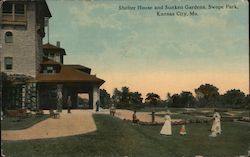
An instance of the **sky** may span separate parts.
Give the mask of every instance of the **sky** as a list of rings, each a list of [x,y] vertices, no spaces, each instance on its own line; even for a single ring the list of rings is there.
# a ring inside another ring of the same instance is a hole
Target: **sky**
[[[222,94],[231,89],[239,89],[248,94],[248,3],[243,0],[174,0],[157,0],[153,1],[143,0],[108,0],[104,1],[96,0],[47,0],[48,5],[52,15],[49,23],[50,33],[49,40],[53,45],[57,41],[61,41],[61,45],[66,51],[65,64],[80,64],[92,68],[92,74],[96,74],[96,76],[107,81],[100,87],[106,89],[111,95],[114,88],[120,88],[126,85],[132,91],[139,91],[145,97],[146,93],[153,92],[159,94],[164,100],[168,92],[172,94],[184,91],[190,91],[194,93],[194,89],[205,83],[212,84],[219,88],[219,92]],[[208,5],[224,6],[233,4],[237,5],[237,9],[219,9],[189,10],[185,9],[181,10],[119,10],[119,6],[156,6],[175,5],[179,6]],[[157,11],[164,12],[171,12],[182,11],[186,12],[193,11],[197,12],[199,16],[157,16]],[[43,43],[47,42],[46,36]]]

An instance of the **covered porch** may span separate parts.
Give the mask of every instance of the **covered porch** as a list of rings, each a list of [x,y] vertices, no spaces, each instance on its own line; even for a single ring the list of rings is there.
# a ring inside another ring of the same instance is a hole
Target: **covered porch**
[[[88,96],[88,102],[87,106],[81,107],[80,108],[88,109],[92,109],[95,110],[97,101],[99,101],[100,97],[100,92],[99,87],[101,87],[97,84],[88,84],[80,82],[73,82],[71,83],[39,83],[39,91],[40,109],[57,109],[58,105],[61,105],[62,110],[63,109],[67,109],[69,104],[68,103],[68,98],[70,98],[71,104],[70,108],[73,109],[79,108],[79,94],[84,94]]]
[[[77,108],[78,102],[78,94],[86,94],[88,97],[88,104],[87,109],[91,109],[96,110],[96,104],[100,98],[100,93],[99,88],[105,81],[101,79],[96,77],[96,75],[90,75],[91,70],[90,69],[80,65],[65,65],[49,60],[43,63],[43,69],[50,66],[56,66],[55,70],[50,71],[42,70],[37,74],[36,81],[38,87],[39,95],[39,103],[40,109],[57,109],[61,110],[69,107],[73,109]],[[69,104],[68,98],[71,102]]]

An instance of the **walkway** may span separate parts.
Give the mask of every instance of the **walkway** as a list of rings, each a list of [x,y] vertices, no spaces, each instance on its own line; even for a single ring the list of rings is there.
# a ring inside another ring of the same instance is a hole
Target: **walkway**
[[[116,112],[115,116],[123,120],[132,120],[133,115],[133,111],[129,110],[127,110],[117,109]],[[136,115],[138,119],[142,122],[152,122],[152,117],[151,112],[137,112]],[[156,114],[155,118],[155,122],[160,123],[164,123],[165,121],[164,116],[157,116]],[[183,119],[171,119],[172,122],[178,122],[182,120]],[[160,114],[164,115],[168,113],[164,111],[160,111],[162,112],[157,112],[155,113]]]
[[[48,118],[48,119],[36,124],[33,126],[27,129],[21,130],[1,131],[1,134],[2,140],[26,140],[37,139],[52,138],[82,134],[92,132],[96,130],[97,129],[95,123],[95,122],[92,116],[93,111],[91,110],[72,110],[70,115],[66,112],[68,111],[63,111],[60,115],[59,119]]]

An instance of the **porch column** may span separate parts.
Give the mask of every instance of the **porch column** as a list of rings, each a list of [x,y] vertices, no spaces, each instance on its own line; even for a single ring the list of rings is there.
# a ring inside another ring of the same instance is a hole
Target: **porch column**
[[[93,90],[92,90],[88,92],[89,96],[89,109],[93,109]]]
[[[74,109],[78,108],[77,107],[77,103],[78,95],[76,91],[72,91],[71,97],[72,105],[71,107]]]
[[[68,95],[69,91],[68,93],[68,87],[64,86],[63,87],[63,99],[62,97],[63,101],[63,108],[67,108],[67,104],[68,106],[67,102],[69,94]]]
[[[37,83],[36,85],[36,109],[40,109],[40,93],[39,90],[40,92],[40,87]]]
[[[23,98],[21,98],[25,101],[23,101],[24,105],[23,107],[27,107],[32,109],[34,109],[32,110],[37,109],[37,84],[33,82],[29,82],[31,83],[28,83],[21,87],[22,93],[21,93]]]
[[[100,91],[98,86],[94,86],[93,89],[93,110],[96,111],[97,105],[96,107],[96,102],[99,101],[100,101]]]
[[[63,101],[62,98],[63,98],[62,95],[63,97],[62,93],[62,89],[63,85],[61,84],[57,84],[57,109],[60,113],[62,110]]]
[[[22,85],[21,89],[22,87],[22,99],[21,97],[22,101],[22,109],[26,108],[24,107],[28,107],[30,106],[26,106],[25,102],[26,94],[26,85]]]

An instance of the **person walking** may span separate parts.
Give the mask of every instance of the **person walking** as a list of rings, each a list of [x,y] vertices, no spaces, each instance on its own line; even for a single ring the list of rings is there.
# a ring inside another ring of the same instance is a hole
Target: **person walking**
[[[98,112],[100,107],[100,101],[98,99],[96,102],[96,112]]]
[[[68,96],[67,105],[67,107],[68,111],[67,109],[68,113],[71,113],[71,108],[72,104],[71,100],[71,96]]]

